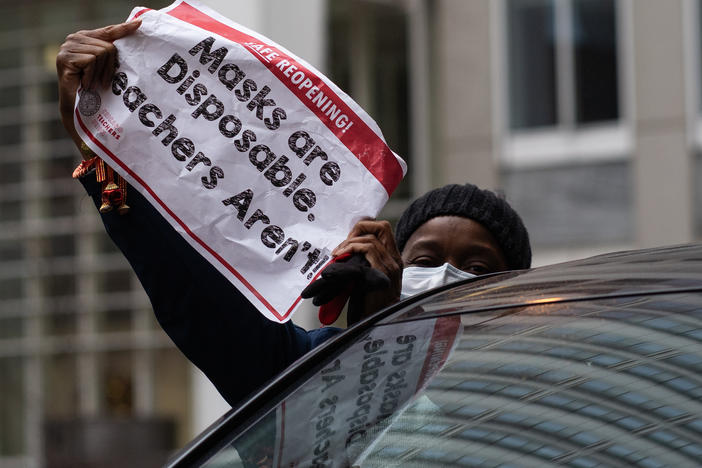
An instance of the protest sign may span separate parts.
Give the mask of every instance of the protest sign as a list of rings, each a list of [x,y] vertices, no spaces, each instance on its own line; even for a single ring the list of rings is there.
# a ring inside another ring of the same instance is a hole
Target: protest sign
[[[148,199],[173,227],[223,274],[269,319],[285,323],[300,302],[299,293],[330,260],[330,251],[344,239],[355,222],[366,216],[376,216],[405,173],[405,163],[388,148],[378,127],[362,109],[316,69],[272,41],[229,20],[195,1],[178,1],[159,11],[137,7],[129,17],[143,20],[136,33],[115,42],[120,57],[117,71],[108,90],[79,90],[74,116],[77,129],[84,142]]]
[[[458,315],[377,327],[311,378],[279,406],[276,412],[275,442],[273,452],[274,467],[290,467],[303,466],[332,468],[359,465],[392,422],[439,371],[447,361],[457,342],[457,337],[462,328]],[[245,444],[234,443],[238,450]]]

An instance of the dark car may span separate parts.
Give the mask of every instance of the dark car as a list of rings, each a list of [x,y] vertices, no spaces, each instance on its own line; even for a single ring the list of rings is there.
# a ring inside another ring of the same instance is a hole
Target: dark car
[[[368,467],[535,466],[562,465],[580,467],[609,466],[673,467],[702,466],[702,245],[681,246],[609,254],[557,265],[478,278],[446,286],[409,299],[357,325],[310,353],[240,408],[230,411],[170,461],[172,466]]]

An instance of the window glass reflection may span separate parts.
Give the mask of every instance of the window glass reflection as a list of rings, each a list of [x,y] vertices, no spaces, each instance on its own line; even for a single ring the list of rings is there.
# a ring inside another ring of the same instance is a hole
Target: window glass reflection
[[[697,368],[702,360],[702,342],[689,338],[689,330],[702,330],[702,320],[685,312],[700,294],[670,294],[653,300],[642,298],[625,302],[618,299],[539,306],[543,314],[530,314],[522,308],[512,314],[498,311],[478,326],[458,326],[455,338],[443,337],[451,343],[440,348],[447,361],[434,366],[436,375],[419,385],[409,378],[434,351],[437,318],[380,326],[321,369],[256,426],[256,430],[232,442],[243,460],[252,455],[270,456],[277,463],[311,463],[315,449],[326,454],[331,467],[347,463],[362,467],[478,464],[508,466],[519,462],[536,466],[551,462],[575,466],[692,466],[699,460],[702,429],[702,379]],[[384,400],[376,395],[395,395],[386,386],[403,372],[401,384],[420,389],[403,394],[406,400],[395,403],[393,413],[374,414]],[[395,338],[411,336],[413,359],[396,368],[389,359],[397,350]],[[374,367],[365,384],[375,383],[373,389],[360,387],[356,368]],[[332,375],[343,378],[331,394],[319,378]],[[309,422],[322,424],[309,440],[300,435],[310,431]],[[325,423],[318,410],[329,411],[333,404],[334,411]],[[333,434],[345,434],[345,441],[335,440]],[[369,360],[381,350],[376,361]]]

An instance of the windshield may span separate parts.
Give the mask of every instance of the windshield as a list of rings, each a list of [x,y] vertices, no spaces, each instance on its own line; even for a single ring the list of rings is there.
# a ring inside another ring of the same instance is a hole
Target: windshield
[[[529,306],[525,308],[453,316],[378,326],[332,359],[249,430],[229,440],[227,446],[208,460],[205,466],[312,467],[461,466],[541,466],[552,464],[575,466],[692,466],[702,458],[702,296],[696,292]]]

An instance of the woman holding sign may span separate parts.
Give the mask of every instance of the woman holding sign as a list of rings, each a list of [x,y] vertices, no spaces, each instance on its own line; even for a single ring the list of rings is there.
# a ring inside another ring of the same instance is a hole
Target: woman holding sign
[[[281,324],[268,320],[210,263],[191,246],[137,190],[128,189],[130,210],[99,210],[107,232],[128,260],[149,296],[159,323],[183,353],[202,370],[231,405],[236,405],[302,355],[341,330],[329,327],[306,331],[288,322]],[[339,257],[353,254],[362,255],[366,262],[334,263],[306,292],[318,305],[327,302],[352,284],[358,286],[351,293],[355,303],[348,320],[351,324],[408,295],[461,278],[509,269],[529,268],[531,256],[527,232],[519,217],[505,201],[472,185],[453,185],[432,191],[415,201],[403,215],[398,225],[396,239],[388,222],[369,220],[360,221],[332,254]],[[139,26],[139,20],[89,31],[81,31],[68,36],[57,57],[60,110],[64,126],[85,159],[75,174],[99,208],[103,206],[103,190],[89,161],[95,161],[93,153],[84,145],[74,127],[73,108],[79,85],[88,90],[111,85],[115,70],[116,52],[113,42],[134,32]]]

